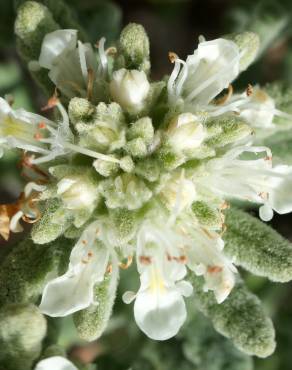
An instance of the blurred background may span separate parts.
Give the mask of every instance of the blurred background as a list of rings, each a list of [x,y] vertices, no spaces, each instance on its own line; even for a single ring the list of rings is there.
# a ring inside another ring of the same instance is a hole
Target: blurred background
[[[257,62],[245,72],[234,85],[239,88],[246,87],[248,83],[265,83],[280,80],[292,85],[292,0],[240,0],[119,0],[114,1],[98,0],[67,0],[81,24],[87,32],[92,43],[105,36],[109,45],[115,42],[123,26],[129,22],[142,23],[149,35],[151,44],[152,79],[160,78],[172,70],[172,66],[168,59],[168,51],[174,51],[183,59],[196,48],[199,35],[203,35],[208,40],[235,31],[251,30],[257,32],[261,39],[261,48]],[[60,343],[67,347],[71,355],[84,363],[91,363],[95,358],[99,369],[143,369],[169,370],[173,369],[226,370],[252,370],[252,360],[241,354],[220,336],[216,334],[207,321],[197,314],[193,315],[178,338],[162,344],[149,341],[137,331],[132,315],[132,307],[127,307],[119,301],[115,307],[114,317],[106,334],[102,339],[89,345],[79,342],[69,319],[60,322],[61,330]],[[21,63],[15,48],[13,25],[15,15],[12,0],[0,0],[0,96],[13,95],[16,107],[22,107],[30,111],[39,112],[40,108],[45,105],[46,99],[30,77],[25,64]],[[274,284],[264,279],[255,277],[243,272],[250,289],[262,299],[267,310],[273,318],[276,327],[278,347],[274,355],[264,360],[254,359],[254,369],[259,370],[292,370],[292,284]],[[23,181],[19,173],[20,152],[8,152],[0,163],[0,204],[14,201],[21,192]],[[274,217],[272,226],[292,242],[292,215]],[[132,271],[126,271],[122,277],[121,293],[125,291],[124,284],[130,289]],[[0,257],[9,251],[10,245],[0,239]]]

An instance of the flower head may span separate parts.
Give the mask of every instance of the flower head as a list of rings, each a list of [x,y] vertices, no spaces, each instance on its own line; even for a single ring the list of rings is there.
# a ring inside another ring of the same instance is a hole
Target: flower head
[[[136,293],[126,292],[123,297],[126,303],[134,302],[134,315],[138,326],[149,337],[158,340],[165,340],[177,335],[187,316],[185,299],[194,292],[188,278],[194,282],[198,275],[204,282],[204,290],[212,292],[219,305],[227,299],[235,284],[236,267],[224,251],[225,211],[228,202],[239,199],[260,205],[260,217],[264,220],[271,220],[274,210],[280,214],[292,211],[292,167],[285,165],[272,166],[272,153],[268,148],[253,144],[259,127],[274,128],[274,115],[289,116],[277,109],[275,101],[259,88],[248,87],[244,94],[233,94],[231,83],[255,56],[256,37],[250,33],[230,39],[200,40],[197,50],[184,61],[175,54],[169,53],[175,67],[168,79],[150,83],[146,74],[150,68],[148,41],[143,29],[133,25],[123,32],[117,49],[104,50],[105,39],[100,39],[97,56],[91,46],[77,41],[77,32],[73,30],[59,30],[46,35],[42,44],[38,65],[47,70],[60,95],[49,100],[47,108],[58,108],[57,122],[20,110],[14,111],[5,100],[0,99],[0,142],[3,147],[16,147],[34,153],[33,165],[46,162],[49,174],[45,189],[40,185],[26,185],[39,193],[39,200],[45,212],[31,232],[35,243],[47,243],[62,235],[74,240],[67,271],[59,276],[53,275],[44,288],[40,308],[42,312],[53,317],[69,315],[85,309],[85,314],[100,311],[103,316],[102,328],[110,315],[120,268],[125,269],[134,261],[139,275],[140,286]],[[9,221],[9,229],[17,229],[19,220],[34,213],[26,204]],[[227,94],[217,97],[225,88],[229,88]],[[133,42],[133,30],[140,30]],[[249,46],[247,38],[255,42]]]

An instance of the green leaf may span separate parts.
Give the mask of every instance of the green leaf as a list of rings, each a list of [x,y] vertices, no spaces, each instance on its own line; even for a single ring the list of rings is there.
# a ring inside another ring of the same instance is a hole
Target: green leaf
[[[0,266],[0,306],[6,303],[19,303],[36,302],[41,294],[46,282],[64,271],[64,266],[68,264],[69,254],[72,247],[72,242],[61,237],[53,243],[40,245],[34,244],[32,240],[27,239],[15,246]]]
[[[95,340],[100,337],[105,330],[112,312],[112,308],[115,300],[117,284],[118,278],[116,270],[115,273],[109,274],[106,275],[103,282],[96,284],[94,289],[95,299],[98,304],[93,304],[89,307],[74,314],[74,323],[80,337],[81,338],[87,341],[91,341]]]
[[[185,324],[180,332],[179,336],[182,340],[182,346],[185,357],[194,365],[196,370],[206,369],[207,370],[253,370],[253,363],[252,359],[235,348],[230,341],[223,337],[214,330],[210,321],[197,311],[192,315],[191,309],[188,309],[188,320]]]
[[[267,277],[272,281],[285,282],[292,280],[292,244],[270,227],[261,221],[245,212],[232,208],[226,212],[226,219],[225,221],[227,228],[224,238],[225,244],[224,252],[233,259],[234,263],[243,267],[249,271],[257,275]]]
[[[205,292],[203,288],[204,284],[203,278],[189,274],[189,279],[193,284],[195,291],[195,304],[212,322],[216,330],[223,335],[231,340],[237,348],[249,355],[253,355],[264,358],[272,354],[275,348],[275,333],[271,319],[267,317],[258,298],[248,290],[242,282],[238,282],[226,300],[219,305],[216,301],[213,292]]]
[[[0,359],[1,369],[10,370],[26,370],[30,369],[34,361],[39,357],[42,347],[42,341],[46,333],[46,321],[43,315],[39,312],[38,308],[32,305],[18,304],[12,304],[1,307],[0,314]]]

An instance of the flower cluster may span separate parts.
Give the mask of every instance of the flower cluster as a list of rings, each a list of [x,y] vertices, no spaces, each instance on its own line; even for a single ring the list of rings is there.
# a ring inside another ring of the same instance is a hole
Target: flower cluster
[[[38,60],[31,60],[28,67],[35,72],[46,71],[57,92],[49,101],[45,109],[56,108],[57,118],[53,120],[21,110],[14,110],[5,99],[0,99],[0,148],[17,148],[26,150],[31,169],[45,171],[47,179],[27,184],[27,197],[32,194],[41,215],[31,232],[34,243],[49,243],[62,235],[77,241],[72,249],[67,272],[49,281],[44,289],[40,306],[41,311],[50,316],[65,316],[89,308],[102,307],[104,297],[95,293],[100,288],[110,302],[114,300],[120,268],[128,268],[134,260],[140,277],[140,286],[137,292],[125,292],[122,299],[127,303],[134,301],[134,315],[138,326],[149,337],[158,340],[165,340],[176,335],[187,317],[184,298],[194,294],[192,285],[188,280],[188,273],[204,277],[204,291],[213,291],[219,305],[226,299],[234,286],[237,270],[232,260],[224,254],[224,211],[234,199],[259,205],[260,218],[265,221],[271,220],[274,211],[281,214],[292,212],[292,168],[285,165],[273,166],[271,150],[256,143],[257,129],[273,129],[277,115],[289,121],[291,116],[277,109],[274,100],[259,87],[249,86],[242,94],[233,94],[231,83],[255,59],[258,46],[258,36],[249,32],[208,41],[201,37],[197,49],[183,61],[174,52],[168,55],[174,67],[169,77],[153,83],[149,76],[149,50],[148,39],[142,27],[132,23],[124,30],[117,46],[105,49],[105,39],[101,39],[95,49],[89,44],[79,41],[77,31],[68,29],[49,32],[43,39]],[[26,213],[21,209],[10,221],[10,230],[18,231],[15,225]]]

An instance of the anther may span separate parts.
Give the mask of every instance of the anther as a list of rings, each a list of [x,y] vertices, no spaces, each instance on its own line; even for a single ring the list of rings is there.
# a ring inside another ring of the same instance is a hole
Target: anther
[[[45,129],[47,126],[45,122],[41,122],[38,124],[38,128],[41,129]]]
[[[249,83],[246,89],[246,94],[248,97],[252,95],[253,93],[253,86],[250,84]]]
[[[110,47],[105,51],[106,55],[113,55],[117,53],[117,48],[112,46],[113,47]]]
[[[218,266],[210,266],[207,268],[207,272],[210,273],[220,273],[223,269],[222,267]]]
[[[47,105],[42,108],[41,107],[41,111],[45,111],[53,108],[57,105],[59,101],[58,98],[57,89],[54,94],[48,101]]]
[[[151,257],[147,256],[141,256],[139,257],[140,263],[141,263],[145,265],[147,265],[151,264],[152,260],[151,262]]]
[[[171,63],[176,63],[174,62],[178,59],[178,55],[177,54],[173,52],[169,52],[168,55],[169,59]]]

